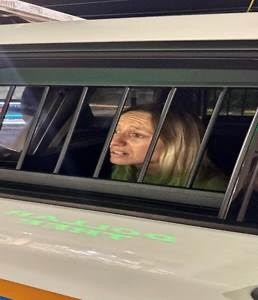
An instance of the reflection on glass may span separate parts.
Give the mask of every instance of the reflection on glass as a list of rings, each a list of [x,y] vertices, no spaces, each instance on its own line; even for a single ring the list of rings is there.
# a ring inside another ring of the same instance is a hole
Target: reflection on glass
[[[25,87],[16,87],[14,94],[8,108],[7,114],[5,116],[0,133],[0,146],[4,148],[19,152],[21,151],[25,142],[28,131],[33,116],[34,110],[33,112],[26,107],[24,99],[22,98],[23,92],[24,94]],[[1,96],[3,96],[6,91],[2,89],[1,91],[0,112],[3,107],[5,98]]]
[[[258,224],[258,178],[257,176],[256,182],[256,186],[255,186],[251,196],[250,198],[250,202],[248,207],[247,210],[246,214],[245,219],[246,222],[250,222]]]

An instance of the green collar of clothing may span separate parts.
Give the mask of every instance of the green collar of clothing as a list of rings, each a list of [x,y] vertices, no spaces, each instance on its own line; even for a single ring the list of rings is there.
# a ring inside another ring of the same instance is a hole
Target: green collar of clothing
[[[219,173],[202,179],[198,178],[194,181],[193,186],[194,189],[199,189],[217,191],[225,191],[227,186],[228,180],[225,175],[220,172]],[[184,187],[186,184],[186,178],[184,177],[163,178],[159,174],[151,175],[147,174],[144,178],[143,182],[151,184],[160,185],[179,187]],[[132,182],[136,182],[137,178],[137,171],[129,166],[114,166],[111,177],[112,179],[125,181]]]

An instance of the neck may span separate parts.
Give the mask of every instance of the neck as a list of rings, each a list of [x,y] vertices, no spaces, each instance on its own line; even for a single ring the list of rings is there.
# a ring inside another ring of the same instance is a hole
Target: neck
[[[160,172],[160,167],[157,163],[153,164],[154,163],[150,164],[149,165],[147,169],[146,174],[147,175],[155,175]],[[142,165],[137,165],[135,166],[137,171],[137,174],[139,174],[141,170],[143,165],[141,164]]]

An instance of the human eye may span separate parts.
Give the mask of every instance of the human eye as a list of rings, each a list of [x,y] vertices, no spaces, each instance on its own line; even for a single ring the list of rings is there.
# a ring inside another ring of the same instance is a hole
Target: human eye
[[[130,135],[131,137],[139,139],[145,138],[147,136],[145,134],[138,132],[131,132]]]

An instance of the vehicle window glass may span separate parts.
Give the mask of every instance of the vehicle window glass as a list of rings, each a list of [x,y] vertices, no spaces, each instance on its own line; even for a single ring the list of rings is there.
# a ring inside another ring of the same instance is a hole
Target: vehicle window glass
[[[125,88],[121,87],[113,88],[107,88],[99,87],[97,88],[89,88],[87,93],[86,100],[81,111],[64,158],[60,169],[59,174],[86,177],[92,177],[95,171],[104,146],[117,110],[123,98],[124,94]],[[143,97],[152,103],[161,94],[162,88],[142,89],[133,88],[127,95],[124,106],[125,109]],[[100,169],[100,173],[98,177],[105,178],[110,178],[111,170],[111,165],[107,154],[103,161],[103,165]],[[55,150],[60,152],[60,148]]]
[[[44,97],[42,87],[34,87],[33,93],[42,94],[42,107],[35,124],[34,123],[33,134],[28,142],[29,145],[23,160],[19,159],[19,166],[22,170],[46,172],[52,173],[54,172],[57,161],[73,120],[83,89],[82,87],[52,86],[44,90]],[[84,116],[87,120],[88,115]]]
[[[120,99],[121,99],[123,91],[123,88],[96,88],[90,92],[91,94],[89,97],[89,105],[94,116],[99,117],[103,116],[101,117],[107,116],[112,117],[114,114],[117,108]]]
[[[162,127],[156,146],[149,162],[143,182],[147,183],[172,186],[186,187],[189,179],[191,170],[198,153],[205,129],[205,123],[201,119],[202,106],[206,100],[205,95],[205,90],[198,88],[185,88],[177,90],[175,94]],[[148,103],[131,105],[129,108],[126,108],[119,121],[116,132],[111,143],[111,155],[110,160],[113,166],[112,177],[114,179],[132,182],[137,181],[139,173],[144,161],[145,156],[164,106],[165,98],[157,100],[154,104]],[[199,169],[196,170],[195,181],[189,185],[193,188],[222,191],[226,189],[227,178],[223,171],[218,168],[212,160],[208,157],[208,153],[205,151],[199,163]],[[216,93],[212,94],[216,97]]]
[[[258,224],[258,175],[257,177],[254,189],[251,195],[250,200],[246,213],[245,218],[244,217],[245,222],[249,223],[253,223]]]
[[[233,89],[229,89],[224,102],[221,110],[219,115],[238,116],[253,116],[257,106],[258,90],[249,88],[244,89],[234,88]],[[207,95],[207,114],[211,114],[213,110],[215,98],[213,94],[218,95],[220,89],[211,89],[206,91]]]
[[[254,183],[251,187],[247,182],[239,192],[237,196],[234,200],[230,213],[230,218],[233,213],[238,222],[253,223],[258,224],[258,176],[256,173],[256,178],[254,179]],[[250,174],[248,174],[248,178],[250,181],[251,177]]]
[[[161,131],[161,139],[164,147],[171,147],[171,154],[170,159],[167,151],[163,158],[163,164],[164,172],[153,174],[151,170],[152,160],[155,162],[157,156],[162,158],[159,142],[157,144],[153,154],[145,177],[144,182],[148,183],[173,186],[185,187],[189,187],[188,181],[190,174],[190,170],[193,165],[202,141],[205,130],[208,126],[211,120],[211,116],[217,104],[222,89],[202,88],[183,88],[178,89],[172,102],[171,108]],[[206,144],[207,151],[204,151],[199,163],[199,168],[196,169],[195,179],[190,186],[194,188],[221,191],[225,191],[227,184],[254,113],[257,106],[257,97],[256,100],[256,106],[253,98],[253,104],[248,113],[249,117],[231,118],[229,113],[224,117],[224,107],[234,92],[241,92],[230,89],[225,95],[211,130],[208,134],[208,140]],[[113,155],[113,161],[116,162],[113,167],[112,179],[131,181],[137,181],[137,176],[139,173],[139,164],[142,165],[143,161],[143,156],[140,161],[134,160],[130,161],[135,165],[128,165],[130,154],[138,157],[141,155],[133,149],[137,141],[130,143],[126,146],[126,140],[123,136],[123,130],[118,129],[117,138],[114,136]],[[147,115],[151,113],[147,112],[144,117],[140,112],[144,111],[144,105],[140,107],[136,105],[130,107],[131,112],[127,112],[122,118],[122,123],[130,122],[129,114],[134,114],[141,118],[142,125],[147,122]],[[152,115],[162,109],[161,100],[152,108],[146,104],[146,111],[151,110]],[[232,112],[235,108],[235,112],[241,109],[246,111],[242,101],[237,101],[231,109]],[[145,149],[144,145],[139,150],[140,153]],[[177,143],[177,137],[180,142]],[[239,90],[244,94],[243,90]]]
[[[17,87],[15,90],[11,100],[6,114],[3,121],[0,133],[0,141],[1,147],[7,148],[16,151],[21,151],[23,144],[23,137],[18,141],[20,136],[22,136],[27,127],[31,120],[30,116],[23,112],[21,101],[21,97],[25,87]],[[3,108],[8,91],[10,87],[1,87],[1,109]]]
[[[18,159],[19,155],[23,149],[28,132],[34,115],[37,109],[38,105],[40,99],[37,99],[31,95],[28,90],[25,86],[19,86],[14,89],[14,92],[10,94],[11,98],[9,103],[7,103],[8,92],[10,92],[11,87],[0,87],[1,101],[1,106],[3,121],[1,125],[0,136],[0,145],[1,149],[0,154],[2,158],[1,161],[4,166],[14,167]],[[6,105],[6,112],[3,111],[5,103]]]
[[[236,210],[239,205],[238,217],[237,215],[237,220],[241,222],[245,222],[258,223],[258,147],[257,132],[254,136],[255,140],[251,143],[249,151],[247,158],[244,163],[242,173],[244,175],[239,177],[239,182],[237,186],[237,195],[234,200],[232,207]]]
[[[190,87],[179,88],[163,87],[101,87],[63,86],[37,87],[17,87],[10,103],[19,105],[9,107],[4,122],[16,112],[22,122],[21,131],[26,128],[26,133],[20,148],[14,151],[19,154],[9,167],[28,171],[99,179],[107,179],[116,182],[142,183],[152,185],[219,192],[225,192],[231,174],[257,107],[257,89],[237,89]],[[3,87],[1,99],[7,98],[8,88]],[[28,131],[31,127],[31,137],[27,139],[27,150],[24,145]],[[2,159],[1,166],[6,167],[6,158]],[[3,133],[7,125],[3,123],[1,134]],[[6,149],[12,148],[6,145]],[[12,137],[19,133],[10,135]]]
[[[85,177],[92,177],[99,157],[113,119],[115,113],[123,94],[124,88],[104,88],[101,87],[97,88],[89,88],[87,92],[86,99],[80,113],[73,133],[65,156],[61,164],[60,171],[57,173],[64,175],[71,175]]]
[[[97,162],[115,114],[123,95],[124,88],[120,87],[108,88],[89,88],[75,127],[60,173],[70,175],[70,167],[65,167],[67,162],[74,167],[72,175],[91,177],[93,169]],[[42,161],[36,170],[52,172],[61,150],[69,129],[70,124],[81,94],[82,88],[51,87],[31,142],[27,157],[23,169],[30,170],[37,165],[36,161]],[[169,111],[175,112],[176,116],[167,116],[164,126],[170,122],[169,129],[175,129],[174,123],[179,119],[178,130],[170,133],[171,137],[163,138],[165,144],[173,139],[172,135],[178,135],[184,131],[184,135],[180,137],[186,144],[175,145],[181,149],[177,157],[178,165],[181,158],[182,169],[188,169],[183,163],[187,158],[192,157],[190,165],[192,166],[198,152],[198,146],[192,155],[190,149],[194,149],[194,145],[187,144],[194,135],[199,141],[193,140],[193,143],[201,143],[206,129],[208,125],[222,89],[216,88],[179,88],[176,92]],[[254,112],[254,106],[248,106],[248,111],[249,116],[233,119],[230,114],[224,115],[224,107],[232,95],[245,95],[244,89],[240,90],[231,89],[225,94],[219,114],[215,119],[214,125],[209,135],[206,146],[207,150],[199,162],[199,177],[207,178],[207,174],[201,176],[201,169],[207,169],[208,174],[216,173],[226,182],[231,173],[242,143],[251,120],[251,116]],[[161,111],[167,98],[169,88],[132,88],[127,96],[123,110],[133,109],[133,107],[145,107],[155,106]],[[29,114],[35,114],[35,108],[38,104],[43,90],[34,86],[33,97],[38,99],[32,101],[27,88],[16,88],[14,95],[19,96],[18,91],[20,91],[20,112],[22,116],[20,128],[28,128],[29,121],[32,117],[28,115],[28,106],[34,101],[34,110]],[[184,180],[178,177],[174,184],[170,182],[170,186],[185,186],[187,179],[185,173]],[[235,111],[247,110],[243,105],[243,101],[236,101],[234,107]],[[104,162],[109,166],[109,171],[99,174],[105,177],[112,167],[108,158],[110,154],[108,151]],[[52,162],[51,167],[45,167],[44,158]],[[32,156],[28,154],[33,154],[37,158],[30,162]],[[189,126],[182,127],[187,121],[189,117]],[[186,148],[184,157],[179,155]],[[199,133],[190,131],[195,127]],[[202,188],[202,184],[195,184],[194,186]],[[173,178],[182,176],[174,173]],[[72,163],[79,158],[79,163]],[[84,167],[91,162],[91,167]],[[250,95],[256,95],[251,90]],[[83,155],[84,150],[89,155]],[[155,117],[157,123],[159,115]],[[149,180],[147,175],[145,182]],[[88,172],[83,172],[83,168]]]

